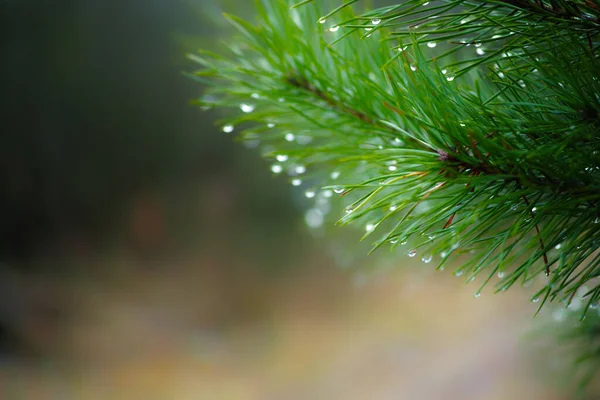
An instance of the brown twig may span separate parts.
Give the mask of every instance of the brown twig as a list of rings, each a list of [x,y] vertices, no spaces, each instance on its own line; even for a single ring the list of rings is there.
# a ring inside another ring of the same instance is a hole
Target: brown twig
[[[595,24],[600,25],[600,19],[596,16],[592,16],[586,13],[580,12],[576,4],[572,2],[573,7],[577,9],[577,14],[567,9],[560,8],[554,5],[549,6],[542,2],[532,2],[525,0],[499,0],[502,2],[509,5],[534,13],[549,15],[550,16],[561,19],[572,20],[576,18],[594,23]]]
[[[352,107],[348,106],[341,102],[334,99],[321,90],[317,88],[304,77],[288,76],[285,81],[293,86],[310,92],[325,102],[333,108],[343,113],[349,114],[366,123],[371,124],[377,124],[375,121],[362,112],[354,109]]]

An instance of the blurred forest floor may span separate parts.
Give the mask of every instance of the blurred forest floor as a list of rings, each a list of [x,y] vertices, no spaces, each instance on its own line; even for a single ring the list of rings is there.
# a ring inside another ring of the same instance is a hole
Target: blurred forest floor
[[[230,225],[221,225],[191,251],[150,264],[125,246],[109,255],[82,259],[99,272],[45,284],[59,295],[64,317],[54,325],[33,319],[29,327],[30,341],[36,344],[40,356],[5,361],[0,373],[3,399],[204,399],[208,400],[419,399],[473,400],[498,399],[560,399],[533,373],[534,362],[521,341],[531,328],[534,309],[516,288],[511,295],[484,295],[474,300],[474,285],[465,285],[448,271],[424,273],[417,265],[380,270],[371,275],[339,268],[316,243],[302,249],[307,253],[290,252],[286,274],[274,274],[260,269],[261,258],[231,238]],[[200,214],[210,227],[210,221],[227,221],[239,205],[222,203],[216,195],[202,204]],[[409,264],[408,258],[400,257],[398,262]]]

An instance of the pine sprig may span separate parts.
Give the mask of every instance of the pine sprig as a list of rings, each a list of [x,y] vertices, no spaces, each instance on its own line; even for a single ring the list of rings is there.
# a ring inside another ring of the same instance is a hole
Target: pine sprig
[[[579,20],[570,15],[593,6],[553,7],[555,15],[537,15],[550,12],[542,2],[527,7],[494,3],[451,2],[439,4],[417,18],[414,9],[424,5],[417,1],[355,15],[346,3],[326,14],[316,4],[292,9],[286,1],[257,2],[262,20],[257,26],[227,15],[244,39],[225,56],[206,54],[191,57],[205,68],[192,75],[213,83],[201,105],[241,108],[242,115],[228,121],[228,130],[242,126],[242,138],[262,141],[265,152],[275,159],[274,172],[288,171],[296,185],[313,180],[342,195],[348,206],[340,224],[365,224],[368,238],[377,235],[373,248],[410,242],[409,257],[419,253],[425,262],[435,261],[441,269],[448,260],[460,257],[464,264],[455,273],[472,280],[481,273],[486,285],[495,274],[502,277],[496,288],[502,292],[517,282],[533,281],[540,273],[549,275],[547,284],[532,298],[542,304],[554,299],[569,299],[584,283],[593,288],[586,294],[592,303],[599,299],[600,258],[595,252],[600,239],[600,177],[597,130],[600,64],[584,36],[596,37],[597,27],[591,18]],[[420,28],[447,35],[462,28],[475,35],[465,44],[499,42],[500,50],[476,60],[440,64],[438,60],[452,56],[451,50],[435,53],[427,32]],[[410,47],[393,43],[404,34],[397,27],[408,22],[423,21],[411,37]],[[346,22],[329,26],[328,21],[334,17]],[[338,174],[342,168],[345,176],[333,180],[325,177]],[[447,70],[462,65],[456,76]],[[357,21],[367,21],[367,25],[351,25]],[[510,34],[491,39],[506,30]]]

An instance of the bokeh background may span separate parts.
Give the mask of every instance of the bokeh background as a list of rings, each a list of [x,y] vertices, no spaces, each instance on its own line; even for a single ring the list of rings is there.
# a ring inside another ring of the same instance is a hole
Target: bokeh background
[[[285,177],[273,177],[257,149],[248,149],[223,133],[216,122],[224,116],[222,110],[201,110],[189,104],[203,89],[180,73],[195,68],[184,56],[198,48],[218,50],[232,33],[220,13],[226,11],[251,18],[253,2],[193,0],[0,0],[0,359],[0,399],[200,399],[205,400],[406,399],[561,399],[560,390],[551,377],[561,363],[541,362],[539,353],[549,348],[530,345],[537,333],[527,289],[493,296],[490,289],[475,300],[476,283],[467,285],[448,271],[434,272],[431,265],[384,251],[366,258],[369,243],[357,247],[360,232],[332,227],[308,229],[305,218],[306,206],[301,191],[290,186]]]

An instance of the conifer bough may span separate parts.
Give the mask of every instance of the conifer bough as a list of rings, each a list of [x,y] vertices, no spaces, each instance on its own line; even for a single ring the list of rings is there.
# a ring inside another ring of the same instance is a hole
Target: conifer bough
[[[600,81],[599,52],[600,4],[595,0],[402,1],[395,5],[356,12],[359,1],[306,1],[296,4],[283,0],[258,0],[259,22],[253,24],[232,16],[226,16],[242,35],[228,43],[224,54],[201,52],[189,56],[203,67],[190,75],[208,87],[199,105],[239,110],[224,122],[224,132],[239,131],[241,139],[261,146],[264,155],[274,161],[273,173],[288,173],[293,184],[308,188],[307,197],[315,197],[315,187],[338,193],[347,205],[339,224],[359,223],[366,227],[375,249],[387,245],[411,256],[422,254],[426,263],[433,259],[439,269],[452,259],[461,261],[455,274],[471,281],[480,275],[482,283],[476,294],[495,277],[497,292],[545,276],[544,286],[531,296],[541,306],[555,300],[568,307],[576,297],[584,302],[580,316],[593,315],[586,324],[597,324],[588,332],[598,332],[599,318],[590,311],[600,299],[600,223]]]

